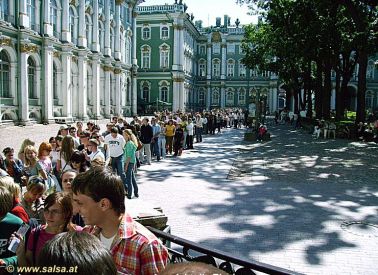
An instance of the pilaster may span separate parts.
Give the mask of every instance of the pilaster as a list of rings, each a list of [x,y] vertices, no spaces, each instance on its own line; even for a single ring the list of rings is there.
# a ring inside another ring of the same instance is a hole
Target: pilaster
[[[211,74],[212,64],[211,60],[212,48],[211,42],[212,41],[208,42],[207,47],[207,79],[210,80],[211,78]]]
[[[43,120],[46,124],[47,123],[51,122],[54,118],[53,113],[53,101],[54,103],[53,94],[53,46],[47,45],[43,48],[44,52],[43,54],[44,60],[44,95],[43,100],[44,104],[43,115]]]
[[[63,97],[63,116],[68,117],[72,117],[72,98],[73,94],[71,82],[71,59],[72,53],[68,47],[67,49],[63,49],[62,54],[61,52],[62,66],[62,90],[66,93]]]
[[[221,58],[221,79],[226,79],[226,40],[224,39],[222,39],[221,50],[222,57]]]
[[[220,94],[221,98],[221,108],[225,108],[225,88],[224,83],[222,83],[221,88],[221,96]]]
[[[79,30],[78,41],[78,45],[80,48],[84,48],[87,47],[87,41],[85,29],[86,29],[85,18],[85,0],[79,0],[79,13],[78,11],[79,17]]]
[[[131,99],[132,113],[133,115],[137,115],[137,69],[138,69],[136,53],[136,44],[137,46],[136,33],[137,25],[136,21],[137,13],[132,11],[132,62],[132,101]]]
[[[110,36],[110,0],[105,0],[105,27],[104,25],[105,31],[105,37],[104,54],[106,56],[111,56]]]
[[[114,69],[115,79],[115,102],[113,102],[113,105],[115,105],[115,113],[117,116],[121,115],[121,79],[122,71],[119,66]]]
[[[110,113],[111,108],[111,104],[110,99],[111,95],[110,86],[110,76],[112,68],[110,65],[110,63],[108,64],[106,64],[103,69],[104,70],[105,78],[105,99],[104,97],[105,105],[105,116],[106,118],[110,118],[111,116],[111,111]]]
[[[98,1],[94,1],[93,4],[93,22],[92,41],[91,48],[93,52],[98,52],[100,51],[99,36],[99,23],[98,25],[99,10]]]
[[[211,102],[211,89],[210,85],[207,89],[206,104],[206,106],[207,110],[210,110]]]
[[[96,119],[97,119],[101,117],[100,108],[100,63],[100,56],[98,55],[93,55],[92,60],[92,72],[93,76],[92,81],[92,94],[94,98],[93,99],[93,113]]]
[[[29,100],[28,91],[28,67],[27,62],[28,56],[29,56],[27,51],[21,51],[20,56],[20,99],[19,103],[20,113],[20,123],[24,125],[29,121],[29,107],[28,98]]]
[[[78,99],[79,103],[79,107],[78,114],[79,118],[84,120],[88,119],[87,110],[87,72],[86,68],[87,64],[87,52],[85,51],[79,51],[78,60],[78,71],[79,69],[78,84],[79,97]]]
[[[116,1],[115,10],[115,19],[116,25],[115,30],[115,34],[114,57],[117,60],[121,60],[120,43],[120,24],[121,26],[120,17],[120,8],[121,10],[120,2],[118,1]]]
[[[29,28],[30,26],[29,21],[29,17],[27,13],[27,4],[26,0],[19,0],[19,23],[21,28]]]
[[[44,35],[47,36],[53,36],[53,27],[51,22],[50,21],[50,2],[48,1],[44,1],[46,2],[42,2],[44,11],[43,26]]]
[[[69,0],[62,0],[62,41],[65,42],[71,42],[71,35],[69,25]],[[96,0],[95,2],[97,2]]]

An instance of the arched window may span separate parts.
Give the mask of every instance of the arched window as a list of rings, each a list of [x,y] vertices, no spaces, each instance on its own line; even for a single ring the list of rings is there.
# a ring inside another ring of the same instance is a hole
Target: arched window
[[[27,12],[29,19],[29,25],[31,29],[35,30],[36,26],[35,21],[36,16],[35,13],[35,0],[27,0]]]
[[[169,46],[165,45],[160,46],[160,67],[163,68],[168,68],[169,66],[169,50],[170,50]]]
[[[142,38],[143,40],[147,40],[150,39],[150,28],[148,27],[143,27],[142,30]]]
[[[233,106],[234,104],[234,93],[231,89],[227,91],[226,96],[226,105],[229,106]]]
[[[228,59],[227,66],[227,76],[232,77],[234,76],[234,70],[235,64],[234,60],[230,59],[229,61]]]
[[[69,10],[69,26],[71,35],[71,39],[72,43],[77,44],[77,31],[76,24],[75,13],[72,7]]]
[[[149,98],[150,90],[148,84],[144,84],[142,90],[142,99],[143,99],[147,102],[149,102],[150,99]]]
[[[166,86],[162,86],[160,90],[160,100],[166,102],[168,102],[168,87]]]
[[[219,105],[219,100],[220,98],[218,89],[214,89],[212,95],[212,105]]]
[[[212,74],[215,77],[219,77],[220,75],[220,63],[219,59],[213,59]]]
[[[35,87],[34,85],[36,81],[35,78],[36,68],[34,60],[30,57],[28,59],[28,92],[29,98],[34,98],[36,97],[35,92]]]
[[[161,39],[165,39],[164,40],[169,38],[169,30],[167,26],[165,26],[161,28]]]
[[[142,69],[146,69],[150,68],[150,64],[151,48],[149,46],[145,45],[143,45],[141,51],[141,58],[142,62],[141,65]]]
[[[10,69],[9,58],[6,52],[4,50],[0,52],[0,97],[4,97],[6,98],[10,97],[10,86],[9,88],[10,82]]]
[[[246,103],[246,93],[243,89],[241,90],[240,91],[238,95],[238,104],[241,105],[245,105]]]
[[[246,68],[244,64],[239,61],[239,76],[241,77],[245,77],[246,75]]]
[[[369,60],[368,63],[367,69],[366,78],[373,79],[374,79],[374,73],[375,65],[373,60]]]
[[[0,20],[8,21],[9,11],[8,2],[7,0],[3,0],[1,1],[0,2]]]
[[[53,64],[53,98],[54,100],[58,99],[58,74],[57,69],[55,64]]]
[[[58,7],[56,1],[57,0],[50,0],[50,22],[53,26],[53,30],[54,34],[55,37],[59,38],[58,23]]]

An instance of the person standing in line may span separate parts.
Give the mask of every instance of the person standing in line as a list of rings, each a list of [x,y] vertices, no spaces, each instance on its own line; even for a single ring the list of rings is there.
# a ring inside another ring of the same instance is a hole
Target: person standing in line
[[[153,137],[151,141],[151,147],[153,154],[155,154],[157,158],[157,161],[160,161],[160,152],[159,143],[158,141],[161,130],[161,129],[160,125],[156,122],[156,118],[152,118],[151,121],[151,125],[153,132]]]
[[[139,196],[138,192],[138,188],[134,171],[135,164],[136,162],[136,151],[138,143],[138,142],[135,136],[130,129],[126,129],[123,133],[123,137],[125,138],[126,144],[124,148],[124,153],[125,165],[124,169],[126,174],[126,184],[125,188],[127,189],[127,199],[131,199],[133,191],[133,187],[134,189],[134,194],[137,199]]]
[[[149,123],[149,119],[145,117],[143,120],[143,123],[141,127],[140,140],[142,142],[143,146],[140,153],[140,160],[143,164],[144,160],[145,154],[146,156],[148,166],[149,165],[151,165],[151,152],[150,147],[151,141],[153,137],[153,130],[150,124]]]
[[[159,136],[158,140],[159,146],[159,152],[161,157],[165,159],[166,157],[166,128],[163,121],[161,121],[159,122],[161,130]]]
[[[198,142],[202,142],[202,135],[203,125],[203,121],[200,114],[197,114],[196,117],[195,121],[196,131],[196,140],[197,144]]]
[[[103,167],[94,167],[86,172],[78,175],[72,183],[73,197],[78,207],[79,212],[83,218],[86,225],[90,225],[83,230],[97,236],[105,247],[110,252],[115,263],[118,273],[123,274],[140,274],[149,275],[158,274],[166,267],[168,260],[168,251],[157,237],[142,225],[132,219],[125,209],[125,189],[120,178],[108,169]]]
[[[175,134],[175,130],[176,128],[173,124],[173,120],[171,119],[169,119],[168,124],[166,126],[166,142],[168,150],[168,152],[166,153],[172,154],[173,150],[173,139]]]

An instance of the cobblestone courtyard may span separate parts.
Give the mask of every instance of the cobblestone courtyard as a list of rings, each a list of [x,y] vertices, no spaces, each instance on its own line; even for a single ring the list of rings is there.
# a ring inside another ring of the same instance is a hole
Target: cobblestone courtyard
[[[138,173],[138,182],[140,186],[140,198],[127,201],[128,206],[147,203],[162,207],[172,228],[172,234],[233,254],[308,274],[377,274],[378,270],[378,190],[378,144],[366,144],[341,140],[315,140],[309,134],[281,125],[271,127],[272,141],[264,143],[247,143],[242,140],[244,130],[228,129],[214,136],[206,136],[203,143],[196,143],[193,152],[185,151],[182,157],[175,159],[169,157],[159,163],[155,162],[150,166],[142,166]],[[0,149],[9,144],[18,148],[16,144],[28,135],[38,142],[55,134],[60,125],[36,125],[25,127],[11,127],[9,133],[4,128],[0,129]]]

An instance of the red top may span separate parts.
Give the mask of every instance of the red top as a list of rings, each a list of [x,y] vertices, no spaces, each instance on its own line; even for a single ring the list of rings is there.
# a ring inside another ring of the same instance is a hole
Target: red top
[[[14,205],[15,205],[11,211],[12,214],[18,217],[25,223],[29,223],[29,217],[25,210],[20,204],[19,198],[14,200]]]

